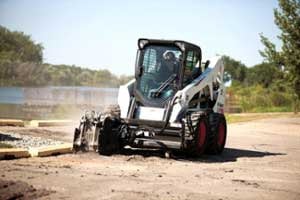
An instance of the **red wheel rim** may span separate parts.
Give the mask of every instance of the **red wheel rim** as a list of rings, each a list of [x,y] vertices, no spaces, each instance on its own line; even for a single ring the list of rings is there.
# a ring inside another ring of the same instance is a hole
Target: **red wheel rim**
[[[199,127],[198,140],[198,148],[204,147],[203,146],[205,142],[206,134],[206,123],[205,125],[204,121],[200,121]]]
[[[221,146],[223,145],[225,138],[225,128],[224,123],[220,123],[219,127],[218,140],[218,145]]]

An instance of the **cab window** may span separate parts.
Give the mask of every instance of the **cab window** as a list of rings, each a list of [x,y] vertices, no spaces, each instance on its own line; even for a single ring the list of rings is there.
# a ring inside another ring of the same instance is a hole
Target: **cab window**
[[[188,51],[186,57],[184,71],[184,84],[188,84],[190,82],[199,75],[200,75],[201,71],[200,67],[199,56],[197,52],[193,51]]]
[[[150,72],[154,73],[156,69],[157,63],[156,64],[157,59],[157,57],[156,59],[157,54],[156,50],[151,48],[147,48],[149,49],[146,49],[143,62],[142,66],[143,66],[146,73],[152,73]]]

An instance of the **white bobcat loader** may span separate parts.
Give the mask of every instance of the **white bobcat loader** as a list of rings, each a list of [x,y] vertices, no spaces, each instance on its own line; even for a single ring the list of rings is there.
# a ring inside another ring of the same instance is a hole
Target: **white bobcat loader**
[[[167,150],[178,149],[191,155],[198,156],[204,153],[219,154],[223,151],[226,141],[227,131],[226,120],[224,115],[225,93],[225,87],[223,81],[224,66],[220,56],[202,63],[202,54],[199,46],[186,42],[174,40],[139,39],[135,70],[135,79],[120,87],[118,95],[118,105],[111,106],[103,113],[87,112],[82,118],[79,127],[75,129],[73,148],[75,152],[79,150],[87,151],[91,149],[97,151],[102,155],[110,155],[119,152],[123,147],[128,146],[136,148],[159,148]]]

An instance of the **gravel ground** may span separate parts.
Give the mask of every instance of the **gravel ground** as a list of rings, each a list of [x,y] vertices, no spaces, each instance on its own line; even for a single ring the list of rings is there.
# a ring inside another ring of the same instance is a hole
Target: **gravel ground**
[[[6,144],[12,145],[13,147],[22,148],[28,149],[32,147],[41,147],[45,146],[54,145],[63,144],[64,142],[47,138],[39,137],[35,137],[27,135],[21,135],[17,133],[8,133],[0,132],[0,142]]]

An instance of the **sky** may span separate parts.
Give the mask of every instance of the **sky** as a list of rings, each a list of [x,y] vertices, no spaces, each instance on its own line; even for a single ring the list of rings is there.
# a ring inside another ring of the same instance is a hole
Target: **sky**
[[[44,48],[44,62],[55,64],[64,64],[73,65],[94,69],[108,69],[112,72],[119,75],[123,74],[130,75],[134,73],[134,67],[138,38],[173,39],[189,41],[201,46],[203,62],[215,55],[227,55],[250,66],[260,63],[263,59],[260,55],[258,49],[262,50],[263,46],[260,41],[259,33],[263,33],[279,47],[281,42],[275,37],[281,33],[274,23],[273,9],[279,6],[276,0],[180,0],[153,0],[149,1],[139,0],[118,1],[114,0],[101,1],[81,0],[26,0],[0,0],[0,24],[13,31],[21,31],[31,36],[34,41],[42,44]]]

